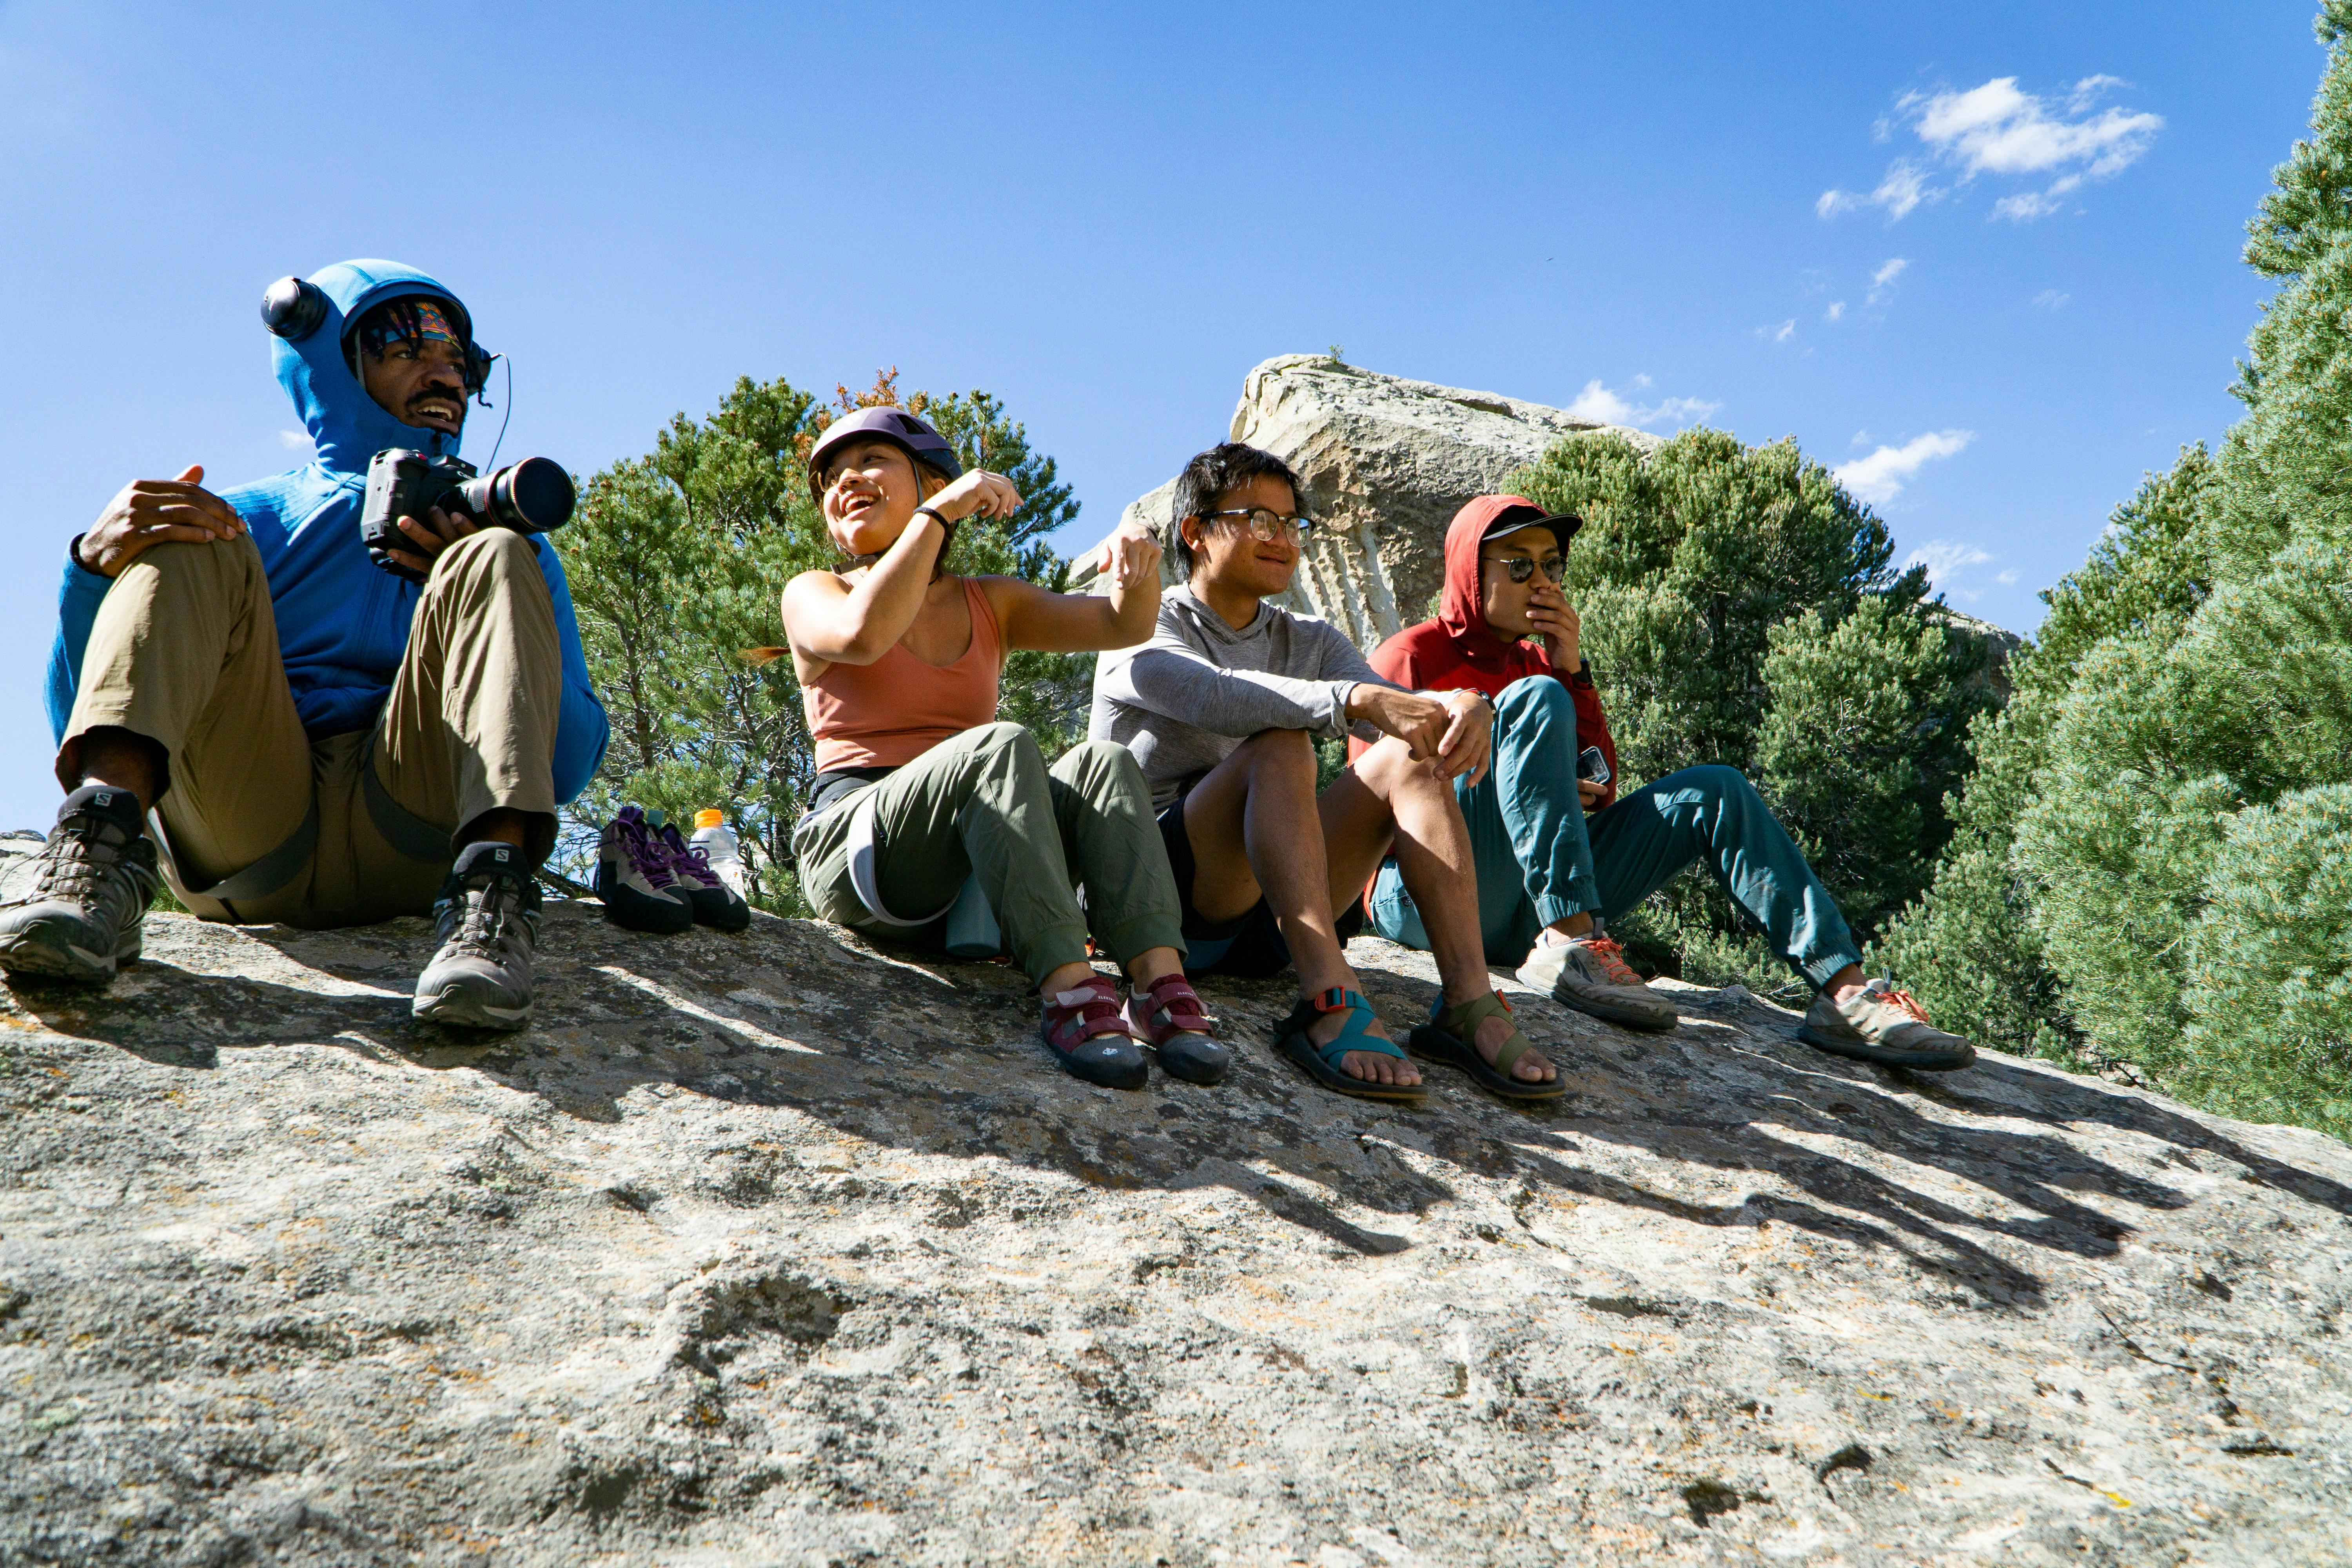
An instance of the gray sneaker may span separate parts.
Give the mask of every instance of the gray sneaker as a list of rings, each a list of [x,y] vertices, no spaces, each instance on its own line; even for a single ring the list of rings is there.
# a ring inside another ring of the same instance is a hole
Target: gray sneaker
[[[1955,1070],[1974,1063],[1975,1050],[1967,1039],[1934,1027],[1924,1010],[1907,993],[1894,988],[1888,979],[1869,980],[1864,989],[1843,1005],[1832,1002],[1827,990],[1816,995],[1797,1032],[1800,1039],[1828,1053],[1886,1066],[1934,1071]]]
[[[89,784],[69,794],[42,849],[36,855],[13,858],[0,873],[0,968],[12,976],[45,976],[101,985],[112,980],[121,963],[135,962],[142,954],[143,918],[160,885],[156,848],[146,836],[137,797],[128,790]]]
[[[1679,1022],[1677,1010],[1624,963],[1620,946],[1603,935],[1597,924],[1591,932],[1555,945],[1540,940],[1516,973],[1521,983],[1571,1008],[1633,1029],[1671,1031]]]
[[[438,950],[417,981],[412,1013],[419,1020],[476,1028],[510,1030],[525,1027],[530,1018],[534,981],[533,952],[540,921],[541,894],[520,849],[500,842],[468,845],[457,858],[433,908]]]
[[[665,934],[685,931],[696,922],[696,907],[678,882],[667,850],[640,806],[625,805],[602,832],[593,889],[610,921],[629,930]]]

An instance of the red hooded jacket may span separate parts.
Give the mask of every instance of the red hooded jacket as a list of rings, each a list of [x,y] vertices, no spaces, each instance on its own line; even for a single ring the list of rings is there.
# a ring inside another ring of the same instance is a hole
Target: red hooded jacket
[[[1486,626],[1480,607],[1479,559],[1485,529],[1506,509],[1537,504],[1518,496],[1491,495],[1475,498],[1461,509],[1449,525],[1444,546],[1444,579],[1440,616],[1408,627],[1384,641],[1369,658],[1375,671],[1410,690],[1477,689],[1493,698],[1512,682],[1531,676],[1552,676],[1567,685],[1575,706],[1579,747],[1599,745],[1608,762],[1612,778],[1595,810],[1613,803],[1617,795],[1617,756],[1594,684],[1586,671],[1565,672],[1556,669],[1538,641],[1506,640]]]

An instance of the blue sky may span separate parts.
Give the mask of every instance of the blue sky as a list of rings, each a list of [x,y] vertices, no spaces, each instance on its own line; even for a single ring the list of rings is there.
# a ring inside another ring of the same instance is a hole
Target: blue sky
[[[2237,259],[2243,223],[2304,123],[2323,59],[2302,0],[2075,5],[902,6],[867,15],[835,6],[156,6],[0,2],[0,340],[4,538],[16,563],[0,595],[0,826],[45,824],[55,795],[39,693],[63,546],[128,479],[200,462],[224,485],[289,467],[292,427],[254,310],[268,281],[352,255],[401,258],[451,281],[516,375],[509,454],[544,452],[583,472],[645,448],[674,412],[705,413],[739,374],[858,384],[895,363],[904,386],[996,391],[1077,489],[1080,546],[1225,426],[1245,371],[1265,357],[1339,344],[1363,367],[1642,417],[1662,432],[1695,416],[1758,442],[1790,435],[1874,500],[1906,556],[1925,552],[1956,605],[2031,632],[2040,589],[2074,566],[2143,472],[2231,423],[2231,368],[2266,289]]]

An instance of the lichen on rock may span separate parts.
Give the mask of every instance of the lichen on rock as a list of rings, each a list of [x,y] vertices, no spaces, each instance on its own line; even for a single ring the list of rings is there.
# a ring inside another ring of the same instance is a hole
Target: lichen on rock
[[[1440,1070],[1424,1105],[1387,1107],[1320,1092],[1267,1047],[1285,985],[1204,983],[1242,1062],[1226,1085],[1114,1092],[1062,1075],[1035,1041],[1033,1002],[1005,967],[926,963],[821,925],[761,917],[744,936],[633,937],[562,901],[549,906],[538,1023],[488,1042],[412,1023],[405,993],[430,941],[422,921],[320,934],[154,919],[146,958],[104,994],[20,986],[1,1021],[0,1563],[2340,1563],[2351,1558],[2352,1387],[2343,1347],[2352,1238],[2352,1153],[2314,1133],[2232,1123],[1994,1051],[1949,1078],[1907,1077],[1825,1057],[1794,1041],[1792,1016],[1745,994],[1679,988],[1685,1021],[1671,1037],[1633,1037],[1515,991],[1513,1005],[1570,1081],[1565,1103],[1522,1110]],[[1350,955],[1392,1025],[1425,1012],[1435,986],[1425,957],[1360,938]]]

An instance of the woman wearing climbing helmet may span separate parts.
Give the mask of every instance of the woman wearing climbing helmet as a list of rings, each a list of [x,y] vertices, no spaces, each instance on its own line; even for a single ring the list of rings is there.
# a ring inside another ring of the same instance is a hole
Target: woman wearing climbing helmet
[[[1078,653],[1133,646],[1151,635],[1158,613],[1160,550],[1150,530],[1125,524],[1102,549],[1107,595],[1058,595],[1015,577],[953,575],[942,564],[955,528],[968,519],[1010,517],[1022,499],[1003,475],[964,469],[950,442],[917,414],[883,406],[858,411],[830,425],[810,453],[810,483],[833,541],[848,560],[796,576],[782,593],[782,616],[816,753],[816,789],[793,837],[804,891],[820,915],[874,936],[939,944],[960,898],[983,897],[1008,951],[1043,996],[1042,1037],[1069,1072],[1097,1084],[1140,1089],[1149,1079],[1142,1044],[1155,1045],[1165,1070],[1197,1082],[1216,1082],[1231,1061],[1183,974],[1180,906],[1144,779],[1130,752],[1112,742],[1081,742],[1049,768],[1027,729],[995,720],[1003,658],[1013,648]],[[1133,981],[1127,1001],[1088,962],[1088,931]]]

